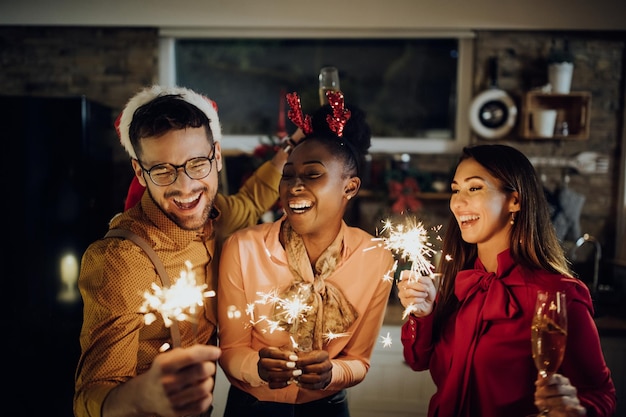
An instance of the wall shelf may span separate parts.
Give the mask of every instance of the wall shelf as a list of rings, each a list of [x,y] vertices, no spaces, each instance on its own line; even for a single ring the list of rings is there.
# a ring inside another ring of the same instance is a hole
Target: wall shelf
[[[560,140],[587,140],[589,137],[591,97],[591,92],[572,92],[568,94],[561,94],[545,93],[538,91],[532,91],[524,94],[523,99],[520,124],[520,136],[525,139]],[[537,136],[533,130],[532,111],[539,108],[557,110],[557,126],[563,121],[567,122],[569,135],[562,135],[556,134],[552,137],[548,138]]]

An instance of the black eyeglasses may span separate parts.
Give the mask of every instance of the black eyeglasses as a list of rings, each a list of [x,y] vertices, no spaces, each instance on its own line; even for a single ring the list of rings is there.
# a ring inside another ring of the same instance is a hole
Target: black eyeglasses
[[[153,183],[158,186],[167,186],[173,184],[177,179],[179,169],[183,169],[187,176],[192,179],[199,180],[208,176],[211,171],[213,162],[215,159],[215,149],[214,147],[209,157],[199,157],[190,159],[181,165],[175,165],[167,163],[156,165],[146,170],[138,159],[138,162],[143,171],[147,173]]]

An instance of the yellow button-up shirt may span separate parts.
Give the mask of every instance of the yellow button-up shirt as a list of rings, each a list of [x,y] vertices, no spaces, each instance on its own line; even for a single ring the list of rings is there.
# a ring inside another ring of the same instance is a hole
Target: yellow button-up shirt
[[[91,243],[82,257],[79,287],[84,305],[82,330],[80,336],[81,354],[76,373],[74,412],[77,417],[100,417],[103,401],[112,388],[148,370],[163,343],[172,344],[169,330],[161,317],[149,325],[144,324],[144,315],[139,312],[144,292],[151,291],[151,284],[163,285],[151,261],[141,248],[129,240],[108,238]],[[213,215],[207,223],[203,233],[181,229],[166,216],[154,203],[147,192],[135,207],[113,218],[109,227],[127,229],[145,239],[159,256],[172,282],[185,270],[185,261],[190,261],[198,283],[206,283],[209,289],[217,290],[218,253],[223,239],[238,229],[256,224],[260,216],[277,201],[280,172],[269,162],[259,168],[234,196],[217,195]],[[217,314],[215,298],[208,298],[197,317],[197,327],[188,322],[179,322],[182,346],[188,346],[197,343],[216,343]]]

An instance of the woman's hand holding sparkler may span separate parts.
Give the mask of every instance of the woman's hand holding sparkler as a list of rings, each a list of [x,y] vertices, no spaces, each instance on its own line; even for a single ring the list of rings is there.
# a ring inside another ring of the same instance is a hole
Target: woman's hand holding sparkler
[[[331,382],[332,374],[332,364],[327,351],[321,350],[317,350],[296,353],[288,348],[266,347],[259,351],[258,371],[261,378],[268,383],[269,389],[279,389],[284,388],[295,382],[302,388],[314,390],[324,389]]]
[[[324,389],[331,382],[333,366],[327,351],[321,350],[315,350],[307,352],[298,352],[299,359],[296,363],[297,368],[301,370],[302,374],[296,379],[299,386],[306,389],[317,390]]]
[[[405,309],[403,316],[405,319],[410,313],[417,317],[423,317],[428,315],[432,312],[437,291],[435,285],[435,280],[430,276],[419,276],[413,271],[406,270],[401,272],[400,280],[398,284],[398,296],[402,305]]]
[[[299,357],[293,350],[275,347],[264,347],[259,352],[259,359],[257,366],[259,375],[263,380],[267,382],[270,389],[278,389],[287,387],[294,379],[302,374],[302,370],[296,368],[296,362]]]
[[[149,370],[112,390],[104,405],[104,414],[111,415],[122,415],[115,409],[118,404],[133,404],[135,409],[147,414],[157,414],[164,417],[176,417],[200,414],[208,409],[213,401],[214,378],[216,371],[216,363],[222,351],[216,346],[196,344],[188,348],[176,348],[157,355]]]

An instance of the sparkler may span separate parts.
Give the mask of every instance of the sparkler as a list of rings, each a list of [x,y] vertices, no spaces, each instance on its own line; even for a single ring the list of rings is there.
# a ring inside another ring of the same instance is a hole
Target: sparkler
[[[436,252],[432,243],[428,241],[430,237],[422,222],[410,217],[405,224],[395,225],[388,219],[384,221],[384,225],[381,231],[383,233],[387,232],[388,236],[375,238],[372,240],[382,242],[383,246],[392,251],[401,259],[410,262],[410,269],[411,273],[409,279],[423,275],[429,276],[433,273],[434,267],[430,260]],[[436,226],[435,231],[439,230],[442,226]],[[393,266],[397,268],[397,261]]]
[[[410,267],[408,281],[418,281],[420,276],[426,276],[433,277],[435,268],[430,260],[437,251],[429,240],[430,238],[428,232],[422,222],[414,218],[408,218],[404,224],[395,225],[388,219],[383,221],[384,225],[381,232],[387,234],[387,236],[372,239],[381,243],[385,248],[390,250],[399,258],[410,263]],[[418,307],[414,305],[410,305],[404,310],[402,318],[404,319]],[[397,259],[392,268],[382,279],[390,279],[397,268]],[[441,226],[433,228],[437,233],[440,230]]]
[[[294,350],[308,349],[308,346],[300,346],[299,341],[300,339],[298,331],[303,323],[307,323],[307,314],[314,308],[305,301],[309,298],[311,288],[305,284],[294,287],[286,296],[282,297],[277,294],[277,290],[273,290],[268,292],[257,292],[259,298],[246,306],[245,313],[249,318],[249,325],[254,326],[264,323],[266,326],[259,331],[264,332],[272,333],[276,331],[284,331],[289,332],[289,337]],[[255,305],[271,305],[274,311],[273,320],[266,315],[255,316]],[[323,336],[325,342],[328,343],[335,339],[348,336],[352,333],[335,333],[331,331],[327,331]],[[241,317],[241,313],[235,305],[228,307],[228,317],[232,319]]]
[[[143,295],[144,301],[139,311],[144,314],[144,321],[146,325],[153,323],[157,318],[157,313],[162,316],[165,326],[169,328],[174,323],[187,320],[197,325],[196,315],[201,307],[204,305],[204,298],[215,296],[215,291],[211,290],[206,291],[208,284],[197,285],[195,274],[192,269],[192,265],[190,261],[185,261],[186,270],[181,271],[181,275],[171,286],[163,288],[154,283],[150,286],[152,291],[145,291]]]
[[[292,289],[287,296],[281,297],[277,295],[277,290],[265,293],[263,292],[256,292],[260,297],[254,304],[269,304],[274,306],[274,317],[278,320],[272,320],[265,316],[261,316],[258,320],[254,321],[254,310],[248,305],[247,314],[251,316],[253,326],[261,321],[267,322],[269,332],[271,333],[277,330],[284,331],[288,329],[293,348],[299,349],[298,336],[298,329],[301,323],[307,322],[307,314],[314,308],[306,302],[310,295],[310,288],[306,285],[299,285]]]

